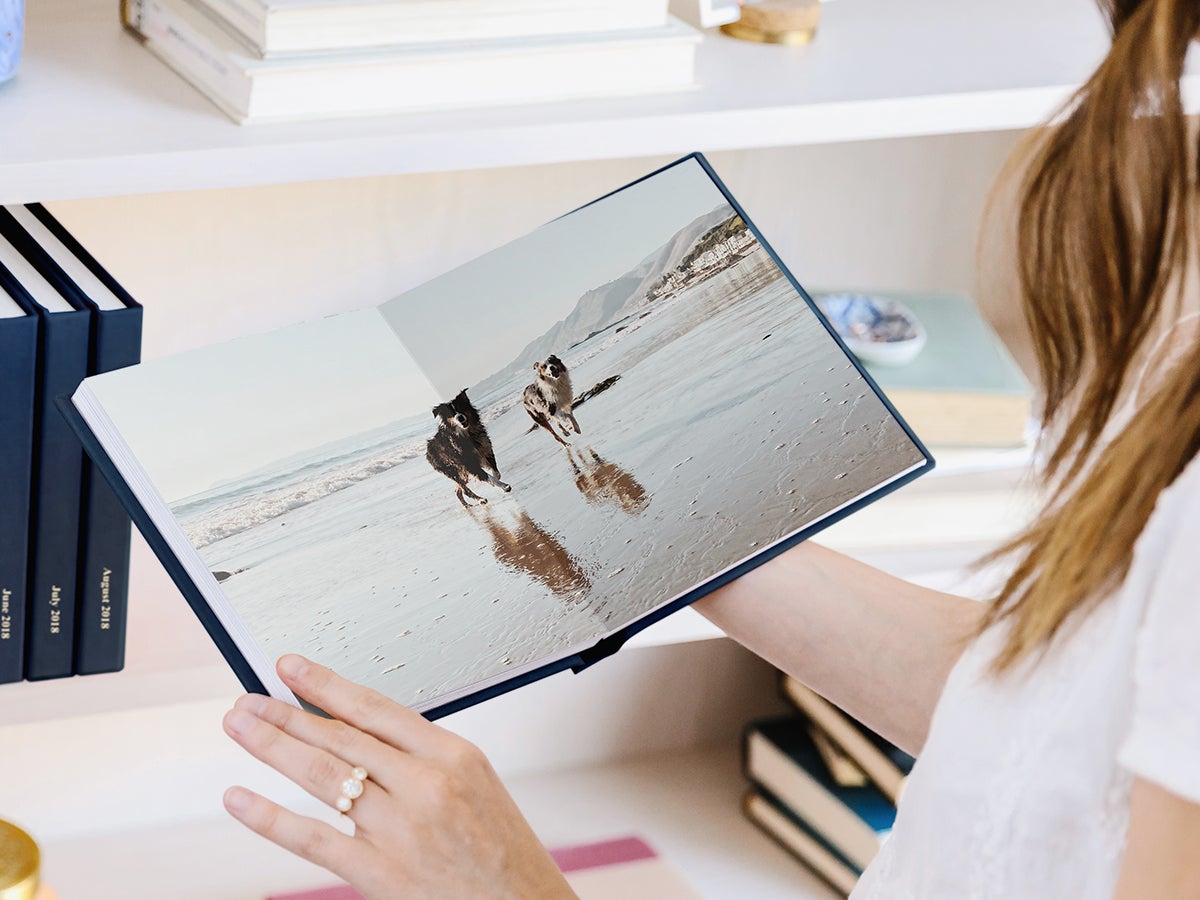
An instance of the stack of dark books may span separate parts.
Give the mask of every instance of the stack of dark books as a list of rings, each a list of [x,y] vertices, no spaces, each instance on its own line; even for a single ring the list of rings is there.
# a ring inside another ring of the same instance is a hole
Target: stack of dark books
[[[0,206],[0,490],[0,683],[115,671],[123,668],[131,523],[107,484],[93,473],[80,444],[57,406],[58,398],[71,395],[84,377],[137,363],[140,357],[142,308],[42,205]]]
[[[784,692],[797,709],[794,713],[749,724],[744,737],[744,768],[752,786],[743,800],[747,817],[839,892],[848,895],[881,846],[894,822],[897,802],[914,759],[845,714],[800,683],[784,675]]]

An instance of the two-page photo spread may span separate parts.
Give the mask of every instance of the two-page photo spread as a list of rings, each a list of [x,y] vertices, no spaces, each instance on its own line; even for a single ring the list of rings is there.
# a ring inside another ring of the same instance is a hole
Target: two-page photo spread
[[[697,160],[690,157],[382,305],[163,359],[89,380],[87,384],[268,659],[297,651],[408,705],[424,709],[585,647],[925,462],[925,457]]]

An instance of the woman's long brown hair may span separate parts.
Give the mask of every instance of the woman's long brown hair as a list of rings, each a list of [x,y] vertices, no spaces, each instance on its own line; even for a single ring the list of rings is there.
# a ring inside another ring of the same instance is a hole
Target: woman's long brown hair
[[[1195,238],[1196,164],[1179,92],[1187,48],[1200,29],[1200,0],[1109,0],[1101,3],[1112,24],[1112,50],[1043,136],[1024,181],[1018,225],[1021,294],[1044,388],[1043,422],[1054,423],[1060,436],[1048,453],[1045,480],[1052,489],[1046,511],[996,555],[1020,559],[986,617],[981,630],[1003,620],[1009,624],[1006,642],[992,663],[997,674],[1048,645],[1073,614],[1082,614],[1121,585],[1130,567],[1134,545],[1150,517],[1158,497],[1200,449],[1200,342],[1194,341],[1168,373],[1154,373],[1158,387],[1111,443],[1101,440],[1119,402],[1128,396],[1136,365],[1164,318],[1175,314]]]

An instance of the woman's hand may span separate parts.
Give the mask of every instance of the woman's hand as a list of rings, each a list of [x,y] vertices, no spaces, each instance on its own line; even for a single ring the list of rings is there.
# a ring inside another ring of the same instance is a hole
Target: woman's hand
[[[241,787],[231,787],[223,797],[227,810],[250,829],[292,852],[335,873],[369,898],[480,897],[558,898],[575,896],[515,805],[484,755],[473,745],[376,692],[348,682],[330,670],[293,654],[281,658],[276,666],[283,681],[298,695],[335,718],[326,719],[256,693],[241,697],[223,721],[226,732],[245,749],[333,807],[356,766],[368,772],[363,791],[347,814],[355,823],[355,835],[348,836],[325,823],[299,815]]]

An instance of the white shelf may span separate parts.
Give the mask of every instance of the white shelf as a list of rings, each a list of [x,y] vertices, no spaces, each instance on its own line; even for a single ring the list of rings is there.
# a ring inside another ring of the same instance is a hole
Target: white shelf
[[[219,698],[233,698],[242,693],[238,681],[175,586],[135,530],[133,542],[129,612],[126,640],[126,666],[121,672],[35,682],[0,685],[0,720],[5,726]]]
[[[607,766],[525,776],[507,781],[509,789],[539,836],[548,844],[574,844],[635,833],[644,838],[707,900],[823,900],[837,896],[799,863],[748,822],[741,814],[741,799],[746,789],[737,746],[727,746],[659,756]]]
[[[417,173],[832,142],[1026,127],[1052,111],[1102,55],[1107,38],[1093,0],[1013,0],[1007,3],[963,3],[958,0],[848,0],[827,7],[817,41],[797,49],[739,42],[714,32],[706,36],[698,55],[699,90],[669,95],[313,123],[238,127],[120,29],[113,0],[40,0],[28,9],[25,55],[17,79],[0,87],[4,139],[0,147],[0,202],[51,200],[280,183],[402,173]]]
[[[740,815],[740,800],[744,787],[736,748],[728,747],[652,757],[642,760],[508,779],[508,787],[544,844],[563,846],[635,834],[645,839],[701,896],[713,900],[753,897],[757,900],[822,900],[836,896]],[[183,823],[176,826],[94,834],[44,842],[44,877],[65,899],[104,900],[119,895],[125,900],[209,900],[258,900],[271,893],[336,884],[332,876],[284,852],[226,818]]]

